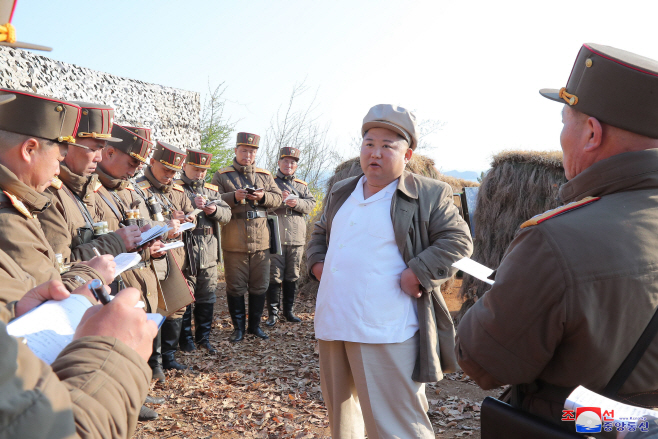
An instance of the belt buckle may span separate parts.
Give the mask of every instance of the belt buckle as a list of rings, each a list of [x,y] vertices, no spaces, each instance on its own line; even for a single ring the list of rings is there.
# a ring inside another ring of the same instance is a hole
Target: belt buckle
[[[293,215],[293,211],[292,208],[288,207],[286,209],[286,215]]]
[[[252,211],[247,211],[247,220],[254,219],[256,218],[256,212]]]

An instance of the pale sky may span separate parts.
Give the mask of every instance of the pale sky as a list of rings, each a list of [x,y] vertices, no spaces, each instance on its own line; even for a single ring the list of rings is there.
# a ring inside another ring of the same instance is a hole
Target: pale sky
[[[362,118],[373,104],[388,103],[415,110],[418,119],[439,119],[445,126],[429,140],[437,148],[428,152],[442,171],[487,169],[492,155],[506,149],[559,150],[560,105],[539,96],[538,89],[564,87],[581,44],[589,42],[611,45],[658,60],[658,1],[455,1],[451,0],[405,1],[387,0],[277,1],[59,0],[19,0],[13,20],[19,40],[54,47],[45,56],[85,67],[148,82],[206,93],[208,84],[226,83],[230,117],[240,120],[236,129],[263,135],[278,108],[286,102],[294,84],[305,80],[312,91],[318,89],[317,102],[321,120],[331,124],[330,134],[343,156],[354,155],[349,147],[350,139],[359,134]]]

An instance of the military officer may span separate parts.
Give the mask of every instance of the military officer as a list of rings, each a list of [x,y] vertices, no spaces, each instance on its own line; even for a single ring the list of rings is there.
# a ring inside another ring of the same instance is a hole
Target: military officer
[[[304,247],[306,243],[306,223],[303,215],[310,213],[315,206],[316,201],[308,188],[307,183],[295,177],[301,150],[293,147],[283,147],[280,151],[278,163],[279,168],[275,180],[276,184],[282,192],[283,204],[272,212],[278,216],[280,237],[282,244],[282,255],[271,255],[270,282],[267,293],[268,309],[269,316],[266,325],[272,326],[276,323],[279,310],[279,298],[283,283],[283,315],[287,321],[297,323],[301,321],[293,312],[294,301],[297,291],[297,284],[300,274],[300,268]]]
[[[180,171],[186,156],[185,152],[177,147],[164,142],[157,141],[149,166],[145,168],[144,174],[136,179],[137,186],[149,197],[153,196],[163,207],[163,214],[166,219],[175,220],[182,222],[188,222],[192,219],[185,217],[195,209],[185,194],[184,189],[174,182],[175,174]],[[162,362],[165,369],[184,370],[188,367],[177,362],[174,355],[177,349],[185,309],[178,311],[167,318],[162,326]],[[183,273],[189,265],[185,247],[180,247],[170,250]],[[185,243],[190,232],[186,232],[183,238]],[[175,267],[168,267],[167,272],[170,273]]]
[[[270,266],[269,253],[270,243],[266,209],[281,206],[281,192],[269,171],[255,167],[255,163],[260,137],[254,134],[242,132],[237,134],[237,140],[233,164],[216,172],[211,183],[216,185],[222,198],[232,208],[232,219],[222,230],[221,237],[225,270],[228,308],[232,319],[234,330],[229,340],[233,342],[241,341],[245,332],[246,313],[244,296],[248,291],[249,311],[249,320],[247,332],[263,339],[269,338],[259,326],[265,302],[265,294],[268,286]]]
[[[88,280],[96,278],[108,283],[114,278],[114,263],[111,256],[96,257],[87,262],[78,263],[62,276],[54,252],[40,226],[37,215],[49,206],[50,200],[43,192],[59,172],[59,164],[66,154],[68,145],[74,142],[81,108],[74,104],[40,95],[5,89],[0,89],[0,95],[13,94],[17,97],[12,101],[0,107],[0,205],[0,247],[40,284],[52,280],[62,280],[66,286],[71,291],[85,284]]]
[[[94,247],[103,254],[117,255],[134,249],[136,244],[140,239],[140,229],[135,225],[118,229],[114,232],[94,236],[92,223],[103,218],[101,200],[96,193],[102,186],[95,171],[98,163],[102,160],[102,151],[107,142],[120,142],[121,139],[111,136],[114,114],[113,108],[105,105],[80,102],[73,102],[82,108],[81,117],[74,144],[69,145],[67,154],[60,166],[59,178],[55,177],[47,190],[52,196],[52,202],[49,208],[37,215],[46,236],[55,253],[61,254],[64,263],[94,258]]]
[[[560,139],[567,182],[559,189],[559,197],[566,205],[528,220],[520,228],[497,269],[494,286],[463,316],[458,328],[455,352],[461,368],[484,389],[506,384],[513,385],[506,398],[515,406],[560,423],[565,398],[579,385],[629,404],[658,407],[658,339],[654,337],[626,380],[614,383],[616,390],[605,389],[647,326],[658,306],[658,252],[658,126],[655,119],[658,108],[658,62],[623,50],[596,44],[586,44],[581,47],[565,88],[540,90],[543,96],[562,104],[562,130]]]
[[[192,246],[188,247],[190,265],[186,273],[186,278],[194,290],[195,300],[194,306],[195,336],[193,340],[191,329],[192,305],[188,306],[183,317],[180,341],[181,350],[188,352],[195,350],[195,343],[212,354],[217,353],[209,341],[213,318],[213,310],[216,299],[215,292],[217,285],[217,265],[220,260],[220,225],[228,223],[231,218],[231,208],[220,198],[217,186],[205,182],[206,175],[212,159],[212,154],[196,149],[188,149],[181,179],[175,182],[182,187],[190,200],[200,212],[196,215],[197,225],[191,234]]]

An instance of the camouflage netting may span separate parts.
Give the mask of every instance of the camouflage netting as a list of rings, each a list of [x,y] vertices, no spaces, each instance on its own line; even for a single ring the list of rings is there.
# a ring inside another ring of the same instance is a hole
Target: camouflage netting
[[[523,151],[504,151],[494,157],[489,171],[484,178],[478,192],[477,207],[474,217],[475,223],[474,251],[472,259],[493,269],[497,268],[507,248],[511,242],[520,225],[531,217],[557,207],[561,204],[557,199],[559,187],[566,182],[562,161],[562,153],[557,151],[545,152]],[[457,317],[457,321],[491,286],[468,275],[465,273],[460,293],[465,302]]]
[[[480,185],[478,183],[449,176],[441,174],[435,167],[435,163],[432,159],[419,154],[414,154],[407,165],[406,169],[411,172],[431,178],[446,182],[451,185],[455,192],[461,192],[464,187],[475,187]],[[338,165],[335,170],[334,175],[328,180],[325,194],[328,194],[335,183],[342,180],[362,173],[359,156],[345,161]],[[319,284],[308,276],[304,257],[302,263],[300,284],[302,287],[302,292],[308,297],[316,295]],[[320,212],[317,218],[311,218],[307,224],[307,241],[309,240],[315,222],[319,220]],[[442,290],[446,289],[452,284],[453,278],[442,285]]]

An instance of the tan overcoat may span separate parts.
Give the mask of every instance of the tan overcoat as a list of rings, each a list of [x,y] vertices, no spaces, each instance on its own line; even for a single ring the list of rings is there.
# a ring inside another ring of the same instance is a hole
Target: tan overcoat
[[[455,332],[452,319],[439,287],[457,271],[451,265],[456,261],[472,254],[472,241],[468,227],[461,217],[453,201],[452,187],[444,183],[405,171],[400,178],[391,203],[391,215],[396,243],[405,262],[418,278],[425,291],[419,299],[417,304],[419,325],[420,347],[412,377],[416,382],[435,382],[443,379],[443,373],[453,372],[458,368],[454,353],[454,338]],[[315,225],[306,253],[309,274],[313,276],[311,269],[315,263],[324,262],[329,245],[332,222],[337,212],[355,189],[361,175],[337,182],[329,193],[323,215]]]
[[[306,245],[306,224],[305,215],[310,213],[315,207],[316,201],[309,189],[307,183],[292,176],[286,176],[279,170],[274,180],[281,191],[287,190],[299,196],[297,204],[294,208],[290,208],[282,201],[281,205],[271,211],[278,216],[280,237],[282,245]]]

